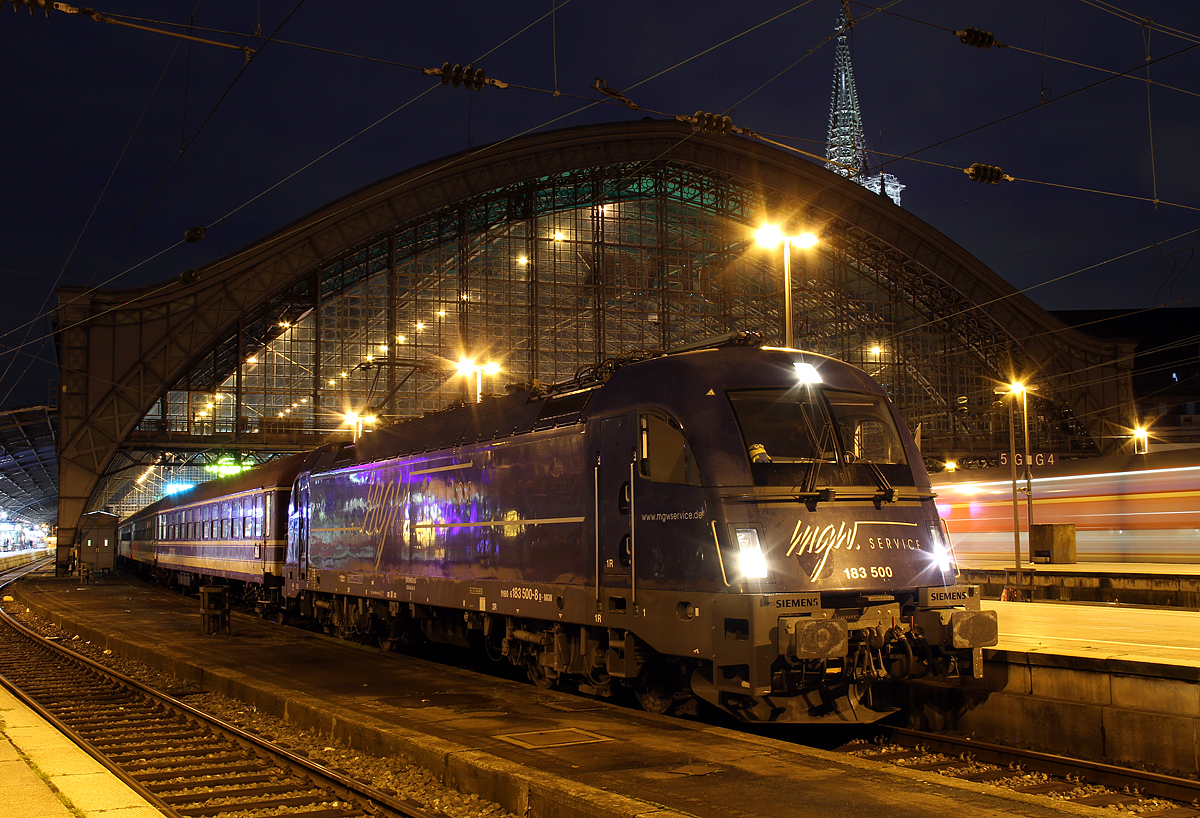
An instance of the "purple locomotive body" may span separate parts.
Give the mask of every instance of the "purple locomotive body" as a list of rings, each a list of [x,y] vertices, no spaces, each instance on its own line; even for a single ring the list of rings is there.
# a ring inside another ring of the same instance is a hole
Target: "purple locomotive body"
[[[977,588],[955,585],[950,551],[919,452],[879,385],[857,368],[817,354],[747,345],[743,342],[667,354],[607,367],[544,394],[520,392],[383,428],[348,446],[326,446],[308,456],[293,485],[278,607],[310,617],[345,638],[375,638],[384,646],[420,638],[481,648],[494,658],[525,667],[537,684],[570,686],[601,696],[631,689],[644,708],[664,712],[690,707],[700,698],[746,721],[870,722],[894,711],[887,701],[887,680],[934,674],[944,680],[982,670],[981,647],[996,643],[996,616],[980,609]]]

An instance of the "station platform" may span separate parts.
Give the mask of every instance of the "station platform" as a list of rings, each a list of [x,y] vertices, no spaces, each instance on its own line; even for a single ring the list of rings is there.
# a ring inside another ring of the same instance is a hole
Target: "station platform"
[[[23,565],[36,560],[54,555],[54,549],[42,547],[25,549],[0,552],[0,572]]]
[[[161,813],[4,688],[0,686],[0,801],[7,814],[19,818],[161,818]]]
[[[232,636],[201,636],[199,604],[115,573],[84,587],[66,579],[23,580],[13,590],[18,602],[82,638],[322,734],[369,752],[410,757],[446,784],[500,803],[507,811],[533,818],[731,818],[886,814],[895,818],[925,818],[930,814],[955,813],[983,817],[1093,815],[1092,808],[1025,795],[982,784],[889,766],[787,742],[802,727],[744,731],[653,715],[425,661],[409,655],[390,654],[235,614]]]
[[[1022,562],[1019,572],[1014,560],[959,558],[958,563],[961,583],[980,585],[984,598],[999,599],[1006,589],[1020,588],[1023,599],[1093,602],[1175,608],[1200,609],[1200,563],[1075,562],[1055,564]]]
[[[970,681],[955,690],[911,685],[908,710],[911,727],[947,730],[1051,752],[1141,767],[1174,775],[1193,776],[1200,767],[1200,611],[1159,609],[1103,603],[1005,602],[983,600],[983,607],[997,611],[1000,643],[985,652],[984,679]]]

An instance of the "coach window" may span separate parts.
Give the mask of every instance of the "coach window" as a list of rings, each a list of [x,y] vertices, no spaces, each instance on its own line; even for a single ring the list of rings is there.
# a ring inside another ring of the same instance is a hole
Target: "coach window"
[[[700,485],[698,470],[682,428],[674,419],[656,414],[641,414],[640,419],[640,470],[642,475],[655,482]]]
[[[261,538],[263,535],[263,495],[259,494],[255,498],[254,525],[254,538]]]
[[[201,509],[202,519],[202,539],[211,539],[211,525],[212,509],[211,505],[206,505]]]
[[[231,537],[235,539],[240,539],[242,535],[242,501],[240,497],[231,501]]]

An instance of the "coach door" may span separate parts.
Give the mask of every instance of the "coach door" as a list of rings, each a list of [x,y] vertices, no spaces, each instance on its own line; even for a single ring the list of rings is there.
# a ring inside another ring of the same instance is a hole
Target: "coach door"
[[[620,613],[634,606],[633,594],[635,590],[633,585],[635,548],[632,519],[636,504],[633,495],[634,438],[632,417],[618,417],[601,420],[599,446],[595,466],[596,497],[595,501],[597,577],[596,596],[598,611]]]
[[[292,490],[288,524],[288,537],[295,544],[300,577],[305,579],[310,566],[309,553],[309,475],[305,473],[298,476]]]

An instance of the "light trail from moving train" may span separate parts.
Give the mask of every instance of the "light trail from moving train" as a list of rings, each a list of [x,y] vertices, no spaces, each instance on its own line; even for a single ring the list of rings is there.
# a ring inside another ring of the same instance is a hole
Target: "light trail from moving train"
[[[1200,448],[1142,455],[1124,455],[1060,462],[1058,466],[1033,470],[1033,523],[1075,523],[1078,562],[1200,563]],[[957,559],[1013,561],[1012,481],[1008,468],[951,471],[931,476],[939,511],[950,530]],[[1029,560],[1026,500],[1023,494],[1018,496],[1023,560]]]

